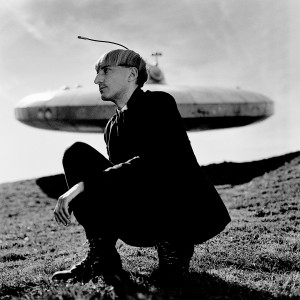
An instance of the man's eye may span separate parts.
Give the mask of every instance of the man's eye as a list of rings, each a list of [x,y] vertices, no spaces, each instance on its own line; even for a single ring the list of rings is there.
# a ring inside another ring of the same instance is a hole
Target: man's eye
[[[109,68],[104,68],[103,70],[104,74],[107,74],[109,70]]]

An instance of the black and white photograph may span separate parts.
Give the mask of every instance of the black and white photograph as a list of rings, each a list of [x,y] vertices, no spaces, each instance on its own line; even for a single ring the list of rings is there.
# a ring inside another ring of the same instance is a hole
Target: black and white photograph
[[[245,299],[300,299],[300,1],[296,0],[130,0],[126,1],[82,0],[14,0],[0,2],[0,98],[0,134],[2,142],[0,149],[0,299],[114,300]]]

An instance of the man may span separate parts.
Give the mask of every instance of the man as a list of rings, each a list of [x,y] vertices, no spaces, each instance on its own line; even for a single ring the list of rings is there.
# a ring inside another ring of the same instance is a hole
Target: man
[[[205,177],[196,159],[173,97],[166,92],[144,92],[141,88],[147,79],[146,62],[135,51],[117,49],[104,54],[96,64],[96,77],[94,82],[98,85],[103,101],[112,101],[116,106],[116,113],[108,122],[104,134],[109,160],[91,147],[82,143],[76,143],[66,150],[63,160],[64,169],[69,190],[59,198],[54,212],[56,221],[65,225],[70,224],[70,213],[73,212],[78,222],[84,227],[89,245],[87,257],[69,270],[55,272],[52,278],[56,280],[69,280],[86,282],[100,275],[109,277],[122,272],[121,259],[115,247],[118,238],[130,245],[144,247],[155,246],[158,253],[159,264],[158,273],[165,278],[180,278],[187,273],[195,244],[202,243],[221,232],[231,220],[221,199],[213,186]]]

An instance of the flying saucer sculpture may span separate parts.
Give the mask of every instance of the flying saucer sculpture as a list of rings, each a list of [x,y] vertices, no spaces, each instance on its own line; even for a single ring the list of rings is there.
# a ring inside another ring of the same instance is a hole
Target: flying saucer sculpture
[[[178,86],[165,84],[165,79],[163,74],[157,64],[148,66],[149,79],[143,88],[144,90],[161,91],[165,91],[171,94],[175,99],[180,113],[188,131],[196,131],[243,126],[266,119],[272,115],[274,111],[274,106],[273,101],[263,95],[256,93],[239,89],[232,89],[205,87]],[[95,85],[89,88],[78,86],[73,88],[67,87],[57,90],[30,95],[22,99],[15,107],[15,116],[17,120],[27,125],[39,128],[75,132],[103,132],[106,124],[115,111],[115,105],[109,102],[102,102],[100,93]]]

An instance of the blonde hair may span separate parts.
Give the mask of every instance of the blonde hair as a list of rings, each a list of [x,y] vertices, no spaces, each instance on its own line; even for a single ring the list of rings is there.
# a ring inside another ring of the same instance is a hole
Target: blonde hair
[[[137,53],[132,50],[117,49],[108,52],[102,55],[96,63],[95,68],[98,74],[100,69],[106,66],[119,66],[132,67],[136,67],[138,71],[138,77],[136,82],[138,86],[142,87],[148,78],[146,63],[142,57]]]

